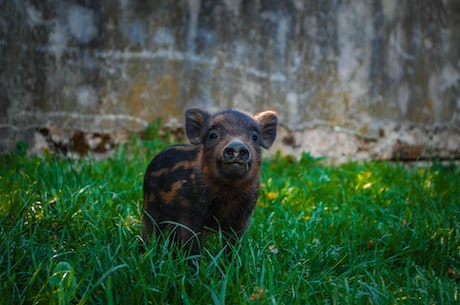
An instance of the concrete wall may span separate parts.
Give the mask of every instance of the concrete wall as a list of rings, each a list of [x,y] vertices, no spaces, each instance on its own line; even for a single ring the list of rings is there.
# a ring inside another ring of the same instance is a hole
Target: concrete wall
[[[297,155],[302,151],[309,151],[316,155],[327,155],[335,159],[362,158],[392,158],[403,147],[420,150],[420,154],[436,153],[445,156],[460,156],[460,2],[456,0],[341,0],[313,1],[301,0],[279,1],[206,0],[158,1],[129,0],[109,1],[32,1],[0,1],[0,117],[1,149],[5,150],[19,140],[32,142],[38,128],[76,130],[87,132],[109,132],[121,129],[140,130],[160,115],[169,123],[182,122],[182,114],[185,107],[200,106],[212,109],[235,107],[254,112],[268,108],[278,110],[283,127],[276,148]]]

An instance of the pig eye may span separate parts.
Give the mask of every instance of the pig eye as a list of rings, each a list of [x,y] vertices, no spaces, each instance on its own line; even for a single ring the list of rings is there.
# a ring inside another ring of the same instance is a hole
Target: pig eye
[[[258,134],[254,132],[251,137],[253,141],[257,142],[259,138]]]
[[[215,130],[211,130],[208,135],[209,140],[213,140],[217,139],[219,135],[217,131]]]

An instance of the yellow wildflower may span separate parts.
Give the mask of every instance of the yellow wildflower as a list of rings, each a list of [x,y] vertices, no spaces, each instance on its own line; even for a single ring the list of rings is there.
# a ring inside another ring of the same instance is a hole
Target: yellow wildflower
[[[267,197],[269,200],[273,200],[277,198],[278,197],[278,193],[274,192],[269,192],[267,193]]]

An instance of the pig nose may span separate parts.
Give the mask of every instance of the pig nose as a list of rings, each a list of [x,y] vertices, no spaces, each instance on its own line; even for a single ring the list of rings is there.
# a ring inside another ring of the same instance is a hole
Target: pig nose
[[[248,147],[243,143],[238,141],[235,141],[230,143],[224,148],[223,154],[224,160],[226,162],[246,162],[250,159],[251,155]]]

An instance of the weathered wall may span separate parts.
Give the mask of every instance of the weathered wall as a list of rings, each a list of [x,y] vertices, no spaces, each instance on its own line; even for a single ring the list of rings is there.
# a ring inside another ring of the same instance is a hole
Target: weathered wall
[[[21,139],[29,140],[36,127],[50,125],[89,131],[108,131],[122,128],[141,129],[158,116],[181,122],[183,109],[190,106],[201,106],[211,109],[235,107],[254,112],[267,108],[276,109],[280,114],[283,125],[277,147],[295,155],[304,150],[339,158],[388,158],[395,154],[396,145],[421,146],[423,151],[435,151],[447,155],[460,155],[460,2],[456,0],[344,0],[312,1],[302,0],[280,1],[203,0],[161,1],[126,0],[112,1],[12,1],[0,1],[0,125],[2,151]]]

